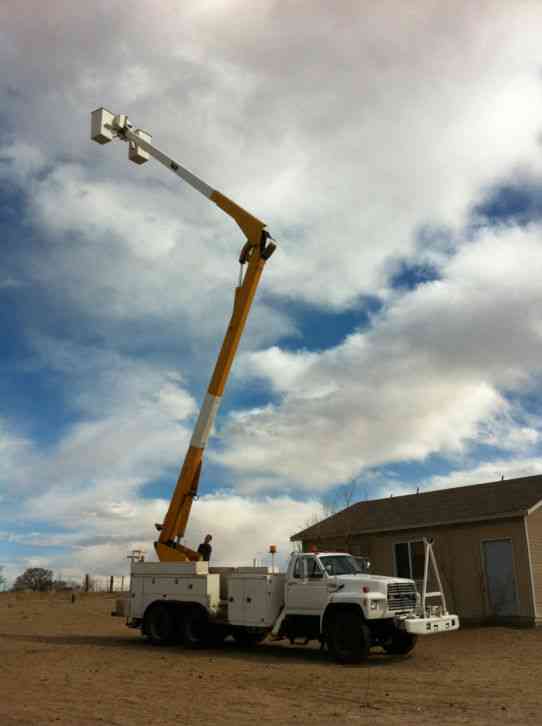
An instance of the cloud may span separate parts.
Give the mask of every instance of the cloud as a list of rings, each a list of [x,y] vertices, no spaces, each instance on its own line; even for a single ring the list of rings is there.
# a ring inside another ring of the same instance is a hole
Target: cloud
[[[506,459],[499,459],[489,462],[484,462],[465,469],[456,470],[450,474],[430,477],[421,483],[421,488],[426,490],[441,489],[459,486],[474,485],[484,482],[498,481],[502,478],[509,479],[526,476],[539,475],[542,468],[542,457],[533,457],[524,459],[520,458],[514,460]]]
[[[22,435],[12,431],[7,421],[0,419],[0,482],[4,483],[4,486],[0,488],[0,503],[4,498],[5,487],[9,484],[9,480],[18,465],[18,463],[24,461],[32,447],[32,442]]]
[[[53,534],[36,532],[19,536],[8,531],[0,533],[0,539],[36,549],[32,555],[19,556],[8,573],[11,578],[29,566],[46,566],[62,573],[63,577],[79,578],[86,572],[101,576],[126,574],[128,568],[126,556],[133,549],[143,549],[147,559],[156,559],[151,544],[154,522],[162,519],[167,503],[161,500],[130,499],[130,511],[123,512],[102,508],[93,515],[87,513],[83,516],[85,501],[75,494],[73,504],[82,506],[77,519],[69,517],[67,512],[62,510],[55,516],[52,510],[42,510],[52,521],[63,522],[65,529]],[[277,564],[284,564],[292,548],[289,537],[316,517],[323,517],[321,504],[315,500],[302,501],[283,496],[255,499],[224,491],[200,498],[193,508],[191,520],[185,543],[195,548],[206,533],[211,532],[213,536],[213,563],[217,565],[251,565],[254,559],[263,564],[270,564],[269,545],[274,543],[278,547]],[[49,505],[61,503],[50,498]]]
[[[479,189],[523,166],[541,174],[538,140],[542,107],[538,55],[540,16],[535,3],[477,8],[461,2],[448,12],[429,0],[397,15],[396,3],[382,3],[368,12],[355,3],[346,3],[340,12],[323,2],[285,6],[264,2],[251,19],[232,23],[237,3],[161,4],[160,23],[147,3],[129,16],[108,4],[72,15],[59,0],[44,7],[37,2],[28,17],[5,14],[5,25],[20,41],[4,48],[5,61],[17,70],[10,84],[32,94],[10,107],[9,117],[18,134],[18,158],[43,155],[50,169],[46,183],[36,185],[30,205],[36,208],[36,224],[58,232],[69,227],[78,240],[96,232],[101,239],[119,242],[125,255],[106,253],[85,303],[98,302],[109,275],[120,282],[112,309],[156,310],[156,279],[168,269],[176,270],[178,306],[190,299],[193,318],[204,322],[209,310],[198,301],[224,281],[236,233],[210,208],[154,163],[137,170],[126,163],[124,145],[99,149],[88,141],[88,112],[101,103],[113,105],[152,131],[158,144],[267,221],[282,244],[265,284],[275,294],[340,308],[355,303],[360,294],[385,292],[389,260],[414,251],[418,227],[428,221],[460,227]],[[37,57],[50,59],[38,66],[20,52],[31,44]],[[84,250],[70,251],[74,263],[87,259]],[[151,274],[144,280],[140,261],[151,267]],[[61,95],[64,124],[56,123]],[[27,177],[29,164],[21,160],[21,173]],[[48,50],[53,43],[58,51],[52,58]],[[219,242],[228,228],[228,243]]]
[[[102,575],[126,573],[126,555],[133,548],[143,548],[151,558],[154,523],[162,520],[169,502],[157,497],[141,496],[143,486],[178,469],[187,446],[196,406],[178,376],[155,365],[139,362],[96,348],[84,348],[39,336],[33,340],[35,365],[63,374],[63,383],[78,416],[49,448],[11,432],[5,423],[0,430],[0,486],[2,505],[0,540],[22,550],[10,563],[6,573],[11,579],[28,566],[47,566],[67,577],[77,577],[86,572]],[[289,551],[289,536],[322,509],[316,500],[300,501],[280,494],[268,499],[249,499],[232,492],[220,491],[200,498],[194,506],[186,541],[195,547],[207,529],[213,531],[216,563],[250,564],[253,558],[264,559],[269,544],[278,544],[283,559]]]
[[[223,430],[223,450],[216,458],[223,464],[237,471],[245,489],[266,488],[261,477],[276,477],[285,485],[321,490],[346,481],[371,467],[403,460],[422,460],[430,454],[463,454],[474,441],[519,453],[539,442],[540,420],[522,424],[522,413],[507,399],[507,394],[527,386],[541,367],[542,339],[540,312],[542,300],[538,279],[529,272],[542,265],[539,227],[525,229],[483,230],[476,240],[464,244],[441,270],[441,278],[395,297],[377,318],[369,332],[352,334],[339,346],[319,353],[283,351],[277,348],[246,354],[240,367],[244,377],[264,378],[279,396],[279,402],[259,409],[232,413]]]
[[[6,450],[2,466],[1,490],[9,505],[17,507],[19,520],[25,516],[38,517],[46,511],[53,521],[58,516],[76,518],[123,501],[123,497],[138,490],[147,481],[179,462],[180,453],[188,444],[191,422],[196,412],[195,401],[183,387],[179,375],[158,366],[132,360],[111,352],[94,348],[86,348],[45,338],[35,337],[33,343],[36,353],[33,364],[34,369],[62,375],[63,391],[71,409],[65,412],[72,419],[51,447],[40,446],[38,442],[16,438],[9,434],[4,436],[2,446]]]
[[[266,271],[247,330],[236,384],[265,380],[271,396],[255,409],[238,408],[220,428],[222,448],[214,459],[229,468],[236,492],[202,499],[193,519],[195,540],[216,517],[215,534],[229,556],[240,559],[301,527],[311,504],[295,499],[299,487],[316,493],[383,463],[423,459],[434,452],[461,457],[476,442],[526,458],[539,441],[540,426],[512,398],[538,375],[540,355],[540,299],[535,274],[540,265],[539,228],[464,231],[478,202],[507,179],[529,178],[535,188],[542,177],[539,42],[542,20],[537,2],[475,5],[458,1],[449,10],[430,0],[401,9],[391,0],[365,7],[355,2],[262,2],[249,14],[238,0],[199,3],[140,2],[136,13],[100,0],[89,6],[28,0],[23,14],[0,7],[0,64],[11,69],[9,83],[1,84],[0,180],[15,198],[20,225],[2,289],[20,285],[21,332],[39,356],[38,372],[62,388],[67,421],[48,446],[32,439],[13,411],[5,411],[0,468],[3,516],[34,523],[44,516],[69,552],[58,564],[102,571],[123,565],[126,546],[147,543],[152,523],[163,516],[165,502],[140,498],[144,485],[179,464],[195,412],[194,389],[209,368],[230,312],[242,237],[232,221],[153,162],[138,168],[126,162],[126,147],[120,142],[101,148],[89,141],[89,111],[104,104],[151,131],[158,146],[266,221],[281,244]],[[334,312],[357,306],[370,293],[385,305],[363,333],[354,329],[339,346],[318,352],[286,350],[279,341],[300,333],[287,311],[290,299]],[[400,262],[428,264],[439,276],[409,292],[395,292],[390,281]],[[278,493],[273,501],[254,498],[263,491]]]

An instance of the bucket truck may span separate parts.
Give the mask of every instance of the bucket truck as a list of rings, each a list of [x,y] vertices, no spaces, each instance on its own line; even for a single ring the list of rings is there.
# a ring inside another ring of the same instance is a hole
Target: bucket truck
[[[285,573],[277,573],[274,567],[211,567],[200,559],[197,553],[180,542],[185,532],[193,500],[196,496],[205,447],[264,266],[276,247],[262,221],[204,182],[152,144],[150,133],[134,127],[125,115],[116,115],[100,107],[91,114],[91,138],[102,145],[116,138],[128,143],[129,160],[143,165],[151,156],[206,197],[234,219],[246,237],[239,259],[246,271],[236,288],[232,315],[170,504],[163,523],[158,524],[159,537],[155,547],[159,562],[145,562],[142,558],[132,557],[130,591],[125,614],[128,627],[138,628],[152,644],[161,645],[181,641],[190,648],[218,644],[230,636],[243,645],[253,645],[269,635],[274,639],[287,638],[292,642],[318,640],[339,663],[358,662],[367,656],[371,647],[379,644],[387,653],[406,654],[412,650],[418,636],[456,630],[459,626],[459,617],[448,613],[431,543],[427,540],[423,594],[420,598],[413,580],[372,575],[347,552],[292,553]],[[438,583],[438,590],[428,592],[430,564]],[[435,598],[440,598],[440,604],[431,604]]]

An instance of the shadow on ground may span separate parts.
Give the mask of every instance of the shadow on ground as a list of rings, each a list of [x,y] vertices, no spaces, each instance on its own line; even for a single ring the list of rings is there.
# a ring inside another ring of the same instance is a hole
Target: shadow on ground
[[[252,661],[256,663],[290,662],[308,662],[332,665],[338,667],[330,658],[327,652],[314,645],[306,647],[268,642],[249,648],[242,648],[233,642],[226,642],[220,647],[196,649],[187,649],[179,645],[165,646],[153,646],[143,638],[130,636],[88,635],[71,634],[67,635],[48,635],[0,633],[0,638],[11,641],[58,646],[78,647],[83,646],[93,646],[101,648],[112,648],[129,652],[140,652],[145,649],[151,654],[155,653],[185,654],[189,654],[193,658],[213,656],[218,659]],[[359,665],[366,667],[379,667],[406,660],[412,656],[391,656],[380,653],[372,653],[368,660]]]

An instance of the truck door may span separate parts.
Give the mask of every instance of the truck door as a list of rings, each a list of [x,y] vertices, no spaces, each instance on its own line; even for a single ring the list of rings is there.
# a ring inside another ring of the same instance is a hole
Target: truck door
[[[327,584],[327,578],[317,558],[313,555],[297,556],[292,575],[287,584],[287,600],[286,604],[288,612],[294,614],[319,615],[325,606],[329,596]]]

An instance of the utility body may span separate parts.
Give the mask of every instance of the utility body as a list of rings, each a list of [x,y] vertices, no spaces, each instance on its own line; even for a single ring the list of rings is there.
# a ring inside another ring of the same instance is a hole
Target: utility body
[[[293,643],[315,640],[326,646],[336,661],[348,663],[358,662],[368,656],[371,646],[382,646],[387,653],[406,654],[414,648],[418,636],[456,630],[459,626],[458,616],[448,614],[442,591],[428,593],[424,579],[425,598],[417,592],[416,583],[408,579],[380,576],[364,572],[352,556],[343,552],[292,553],[285,573],[276,573],[265,567],[211,567],[205,562],[173,563],[133,561],[127,615],[127,626],[141,629],[142,634],[157,646],[180,641],[190,648],[220,644],[230,635],[242,645],[254,645],[269,636],[273,639],[287,638]],[[441,605],[429,605],[428,597],[440,596]],[[431,563],[432,551],[428,542],[427,563]]]

